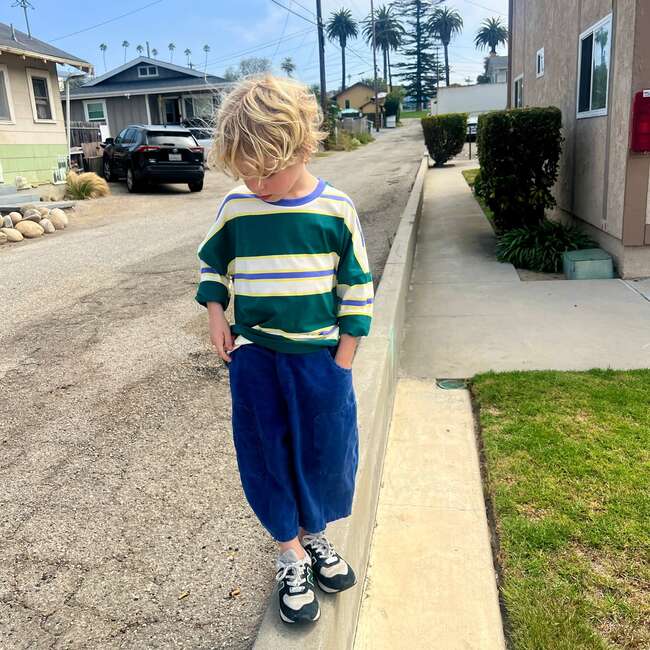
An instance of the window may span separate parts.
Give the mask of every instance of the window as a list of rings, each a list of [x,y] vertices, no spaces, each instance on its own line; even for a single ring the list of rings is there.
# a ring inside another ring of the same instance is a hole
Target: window
[[[149,131],[147,134],[147,143],[151,145],[164,146],[164,145],[178,147],[196,147],[197,143],[192,135],[183,132]]]
[[[350,99],[345,99],[345,109],[349,109],[350,107]]]
[[[523,107],[523,74],[518,77],[514,79],[513,94],[514,92],[513,102],[514,108],[519,108]]]
[[[591,117],[607,114],[607,108],[610,62],[610,53],[612,29],[612,19],[611,14],[594,25],[580,35],[579,49],[577,103],[577,117]]]
[[[138,66],[138,77],[149,77],[158,76],[158,70],[157,66]]]
[[[106,105],[104,100],[95,100],[93,101],[85,101],[84,104],[86,120],[92,122],[99,122],[103,124],[107,124],[107,114]]]
[[[26,68],[34,121],[39,122],[55,122],[55,116],[54,107],[52,101],[52,85],[51,87],[49,72],[45,70],[30,68]]]
[[[127,145],[135,143],[138,139],[138,130],[135,128],[129,128],[123,138],[122,144]]]
[[[537,51],[536,58],[536,77],[539,78],[544,76],[544,48]]]
[[[203,93],[184,97],[184,118],[187,119],[195,118],[209,122],[212,121],[214,110],[214,104],[212,96],[210,93]]]
[[[0,122],[13,122],[12,105],[11,95],[9,81],[8,70],[6,65],[0,65]]]

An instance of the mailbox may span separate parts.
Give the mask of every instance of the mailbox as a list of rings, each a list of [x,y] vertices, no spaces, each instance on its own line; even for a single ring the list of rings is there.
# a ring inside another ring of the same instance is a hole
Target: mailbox
[[[650,153],[650,90],[643,90],[636,93],[634,97],[632,112],[631,140],[630,147],[631,151],[635,153]]]

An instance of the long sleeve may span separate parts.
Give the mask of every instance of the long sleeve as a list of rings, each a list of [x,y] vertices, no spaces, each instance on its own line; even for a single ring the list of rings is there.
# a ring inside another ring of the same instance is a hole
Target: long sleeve
[[[232,254],[228,234],[227,221],[224,214],[225,199],[220,207],[216,221],[207,233],[206,237],[196,250],[200,265],[199,281],[195,300],[206,308],[208,302],[219,302],[225,310],[230,302],[231,282],[228,272],[228,266],[232,258]]]
[[[373,310],[374,293],[373,284],[368,261],[366,246],[358,216],[355,209],[351,206],[349,216],[346,220],[347,231],[341,254],[337,271],[337,295],[339,299],[337,315],[340,333],[358,337],[365,336],[369,333]]]

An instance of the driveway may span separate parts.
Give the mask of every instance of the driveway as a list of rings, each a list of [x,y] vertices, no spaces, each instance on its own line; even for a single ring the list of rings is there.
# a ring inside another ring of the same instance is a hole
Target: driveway
[[[273,584],[274,545],[252,515],[240,487],[231,440],[227,371],[208,344],[206,311],[193,301],[198,274],[196,249],[212,221],[221,196],[233,183],[223,175],[210,171],[203,192],[191,195],[184,186],[170,186],[145,195],[127,195],[123,185],[113,185],[113,196],[81,204],[66,231],[0,248],[2,307],[2,429],[0,441],[0,646],[15,648],[250,648]],[[314,161],[313,171],[352,196],[361,215],[374,274],[378,279],[423,151],[419,123],[412,121],[353,153],[334,153]]]

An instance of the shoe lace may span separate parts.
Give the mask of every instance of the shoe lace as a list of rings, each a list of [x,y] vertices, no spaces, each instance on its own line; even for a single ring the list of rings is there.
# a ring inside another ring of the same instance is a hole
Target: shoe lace
[[[279,561],[277,563],[278,570],[276,574],[276,581],[281,581],[286,578],[287,584],[291,587],[300,587],[306,580],[304,573],[305,566],[308,562],[307,556],[302,559],[295,562],[286,563]]]
[[[326,560],[335,555],[335,551],[333,546],[330,541],[326,538],[324,534],[317,534],[313,535],[309,534],[305,534],[302,539],[304,545],[310,545],[314,550],[320,559]]]

